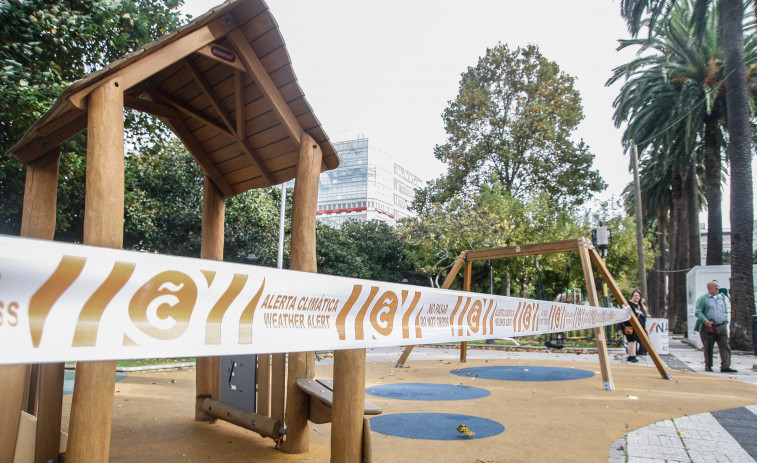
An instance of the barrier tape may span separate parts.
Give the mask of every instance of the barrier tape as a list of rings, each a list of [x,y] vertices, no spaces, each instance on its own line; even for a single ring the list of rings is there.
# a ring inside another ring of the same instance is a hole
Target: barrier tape
[[[620,310],[371,281],[247,265],[135,252],[0,235],[0,364],[289,352],[437,343],[513,337],[590,328],[618,323],[631,317],[629,307]]]

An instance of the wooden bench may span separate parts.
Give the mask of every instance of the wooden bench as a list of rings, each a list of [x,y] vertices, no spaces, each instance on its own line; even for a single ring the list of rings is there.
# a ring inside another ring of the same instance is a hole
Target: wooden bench
[[[309,408],[309,421],[318,424],[332,422],[333,391],[333,380],[312,379],[307,380],[297,380],[297,386],[303,391],[311,397]],[[382,413],[381,408],[365,400],[364,411],[364,415],[378,415]]]

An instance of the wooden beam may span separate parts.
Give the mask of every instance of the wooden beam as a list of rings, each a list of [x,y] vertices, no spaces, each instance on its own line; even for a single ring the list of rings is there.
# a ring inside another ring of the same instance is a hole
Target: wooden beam
[[[242,138],[246,138],[245,129],[246,116],[245,103],[245,98],[244,75],[241,71],[236,71],[234,74],[235,90],[235,104],[236,126],[236,133]]]
[[[463,251],[458,257],[454,263],[441,287],[443,289],[449,289],[456,278],[462,266],[466,261],[468,255],[471,251]]]
[[[317,273],[316,249],[315,244],[317,199],[322,153],[320,148],[309,135],[303,133],[299,155],[293,201],[291,248],[291,269],[308,272]],[[309,398],[297,385],[296,381],[302,379],[312,379],[314,375],[314,367],[315,359],[314,352],[289,353],[285,422],[287,430],[287,437],[281,449],[286,453],[298,454],[306,452],[309,447],[309,433],[308,426]],[[342,351],[336,351],[335,356],[335,364],[337,358]],[[336,429],[332,427],[332,440]]]
[[[593,271],[589,257],[587,241],[585,238],[581,238],[576,241],[578,245],[578,252],[581,259],[590,305],[599,307],[599,303]],[[604,389],[610,391],[616,390],[615,388],[609,364],[609,355],[606,343],[603,326],[594,329],[601,372],[603,379]]]
[[[247,155],[251,158],[271,184],[276,185],[276,181],[270,172],[266,167],[263,161],[254,149],[249,143],[243,133],[238,132],[236,124],[232,120],[215,94],[207,81],[190,59],[185,59],[184,63],[196,83],[200,86],[201,90],[210,101],[213,107],[219,115],[231,134],[243,148]]]
[[[224,126],[217,123],[205,115],[181,102],[166,94],[156,90],[151,92],[150,95],[156,99],[161,100],[173,107],[177,110],[199,121],[233,140],[235,139],[235,136]]]
[[[231,67],[235,69],[243,72],[247,72],[247,71],[243,64],[240,63],[236,56],[233,52],[215,44],[211,44],[203,47],[197,50],[196,52],[218,63]],[[233,61],[221,58],[213,53],[213,47],[217,47],[225,51],[229,51],[235,56]]]
[[[234,23],[230,15],[225,15],[184,36],[174,40],[170,40],[167,44],[145,52],[146,56],[141,56],[133,60],[133,62],[116,71],[111,78],[119,80],[124,91],[146,79],[196,51],[204,46],[221,38],[225,35],[234,27]],[[86,99],[91,92],[102,83],[99,79],[68,96],[68,100],[76,107],[83,110],[87,109]]]
[[[463,251],[454,262],[452,267],[441,287],[443,289],[449,289],[456,278],[462,265],[465,263],[466,257],[469,251]],[[413,345],[407,345],[396,363],[394,368],[402,368],[406,362],[415,346]]]
[[[124,194],[124,143],[123,92],[125,88],[120,81],[111,78],[93,90],[88,100],[88,133],[86,171],[86,186],[84,220],[84,244],[119,249],[123,244]],[[72,402],[67,453],[67,460],[106,463],[109,457],[112,416],[115,386],[115,361],[78,362]]]
[[[223,107],[220,101],[216,96],[212,88],[203,75],[194,64],[191,59],[184,59],[183,63],[189,72],[195,82],[200,88],[201,92],[208,98],[212,106],[230,133],[236,137],[238,137],[235,125],[226,111]]]
[[[301,134],[304,133],[303,129],[282,96],[263,65],[260,61],[244,35],[238,28],[229,33],[227,37],[237,53],[241,61],[245,68],[252,76],[263,95],[268,101],[277,117],[287,129],[288,134],[295,143],[301,144]]]
[[[636,316],[632,312],[632,316],[630,320],[631,324],[636,331],[640,341],[645,347],[649,353],[658,371],[663,379],[671,379],[672,377],[665,363],[654,348],[645,330],[641,325]],[[617,302],[622,306],[628,306],[628,303],[606,266],[603,259],[599,255],[593,247],[589,251],[590,258],[607,284],[614,296]]]
[[[472,263],[469,259],[465,261],[464,274],[463,291],[470,292],[471,288],[472,270]],[[467,342],[463,341],[460,345],[460,362],[464,364],[467,360]]]
[[[182,141],[198,163],[203,169],[205,173],[215,184],[226,198],[235,196],[235,192],[206,153],[200,144],[193,136],[183,121],[177,121],[166,119],[161,119]]]
[[[38,138],[24,146],[13,154],[18,160],[28,163],[44,155],[87,128],[87,116],[86,112],[80,112],[78,116],[61,126],[56,130],[45,136]]]
[[[46,136],[56,131],[67,124],[81,117],[86,119],[85,112],[76,108],[72,108],[71,110],[64,113],[55,119],[41,127],[36,133],[40,136]]]
[[[222,402],[218,400],[208,398],[203,401],[203,411],[214,418],[218,418],[244,428],[255,432],[265,437],[269,437],[275,440],[279,439],[283,430],[280,421],[260,414],[242,409],[231,404]]]
[[[467,254],[467,259],[471,261],[477,261],[499,259],[524,256],[551,254],[565,252],[578,251],[578,240],[572,239],[543,243],[537,243],[470,251]]]
[[[181,120],[181,117],[177,111],[170,106],[136,97],[135,96],[125,95],[124,99],[125,107],[136,110],[156,116],[174,120]]]

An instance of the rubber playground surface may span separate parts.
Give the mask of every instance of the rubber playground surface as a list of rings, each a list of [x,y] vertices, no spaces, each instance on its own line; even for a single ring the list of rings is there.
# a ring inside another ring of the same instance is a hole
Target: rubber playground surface
[[[366,400],[384,409],[382,415],[371,418],[373,462],[522,462],[545,461],[606,462],[612,443],[632,430],[666,419],[757,404],[757,386],[730,378],[672,369],[673,380],[663,380],[655,367],[619,363],[619,354],[610,352],[615,391],[604,391],[596,354],[546,354],[530,357],[510,352],[469,350],[467,363],[459,363],[457,349],[416,349],[403,369],[393,367],[398,356],[397,349],[386,352],[368,351],[366,370]],[[287,455],[274,448],[275,442],[220,420],[212,424],[194,421],[194,368],[172,370],[132,372],[116,383],[110,462],[329,462],[331,424],[310,425],[310,452],[299,455]],[[332,378],[331,358],[316,363],[316,379]],[[71,395],[64,396],[64,431],[67,425]],[[457,431],[458,425],[464,425],[476,435],[467,436]]]

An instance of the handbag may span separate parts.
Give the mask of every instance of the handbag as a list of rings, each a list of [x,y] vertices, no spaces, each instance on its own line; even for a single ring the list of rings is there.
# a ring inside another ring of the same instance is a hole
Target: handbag
[[[624,333],[627,335],[631,335],[635,332],[634,331],[633,327],[629,325],[624,327]]]

